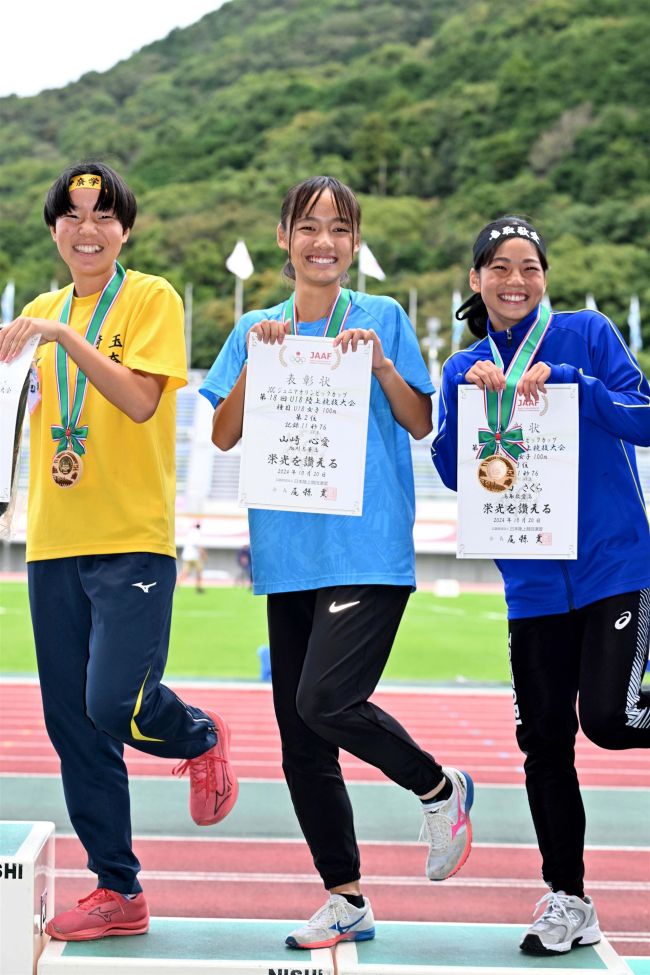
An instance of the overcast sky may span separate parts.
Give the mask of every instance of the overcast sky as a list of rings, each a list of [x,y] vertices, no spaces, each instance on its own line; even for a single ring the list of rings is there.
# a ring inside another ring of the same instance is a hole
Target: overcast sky
[[[59,88],[92,70],[103,72],[147,44],[164,37],[175,27],[184,27],[200,19],[203,15],[220,7],[225,0],[112,0],[107,4],[64,3],[60,0],[11,0],[2,9],[2,50],[0,56],[0,97],[10,94],[33,95],[45,89]]]

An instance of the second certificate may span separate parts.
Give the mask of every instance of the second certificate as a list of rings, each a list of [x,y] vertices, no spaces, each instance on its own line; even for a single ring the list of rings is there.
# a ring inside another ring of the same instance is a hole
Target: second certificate
[[[356,352],[343,353],[330,339],[287,335],[282,344],[264,344],[252,333],[249,342],[239,489],[239,505],[250,507],[357,516],[362,514],[372,355],[372,343],[360,343]]]

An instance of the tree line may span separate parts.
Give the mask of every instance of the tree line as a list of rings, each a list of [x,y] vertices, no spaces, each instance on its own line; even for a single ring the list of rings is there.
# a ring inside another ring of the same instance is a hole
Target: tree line
[[[427,317],[440,317],[443,341],[449,346],[453,289],[466,293],[472,241],[485,222],[510,211],[527,215],[547,239],[550,260],[549,295],[555,308],[582,308],[588,292],[626,334],[630,296],[639,295],[644,346],[650,348],[650,70],[647,57],[650,9],[644,0],[538,0],[532,5],[474,0],[233,0],[191,27],[175,31],[102,74],[90,73],[74,84],[29,98],[0,98],[0,280],[15,279],[18,306],[65,275],[40,217],[44,193],[62,167],[79,158],[98,155],[123,173],[137,193],[140,211],[124,262],[170,279],[182,295],[187,281],[194,286],[193,366],[208,367],[232,326],[233,282],[223,263],[238,238],[245,239],[257,271],[245,288],[245,307],[267,307],[286,296],[274,233],[285,188],[309,174],[328,171],[349,183],[362,199],[364,237],[387,274],[386,282],[368,282],[369,289],[392,294],[407,307],[409,290],[418,289],[418,332],[424,337]]]

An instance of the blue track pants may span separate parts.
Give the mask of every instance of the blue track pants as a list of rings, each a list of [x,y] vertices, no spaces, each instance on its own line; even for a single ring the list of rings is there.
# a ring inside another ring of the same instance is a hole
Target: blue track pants
[[[46,728],[60,759],[65,798],[71,822],[88,854],[88,867],[98,875],[98,886],[128,894],[141,890],[137,877],[140,865],[132,850],[128,777],[123,757],[123,742],[151,755],[182,759],[197,757],[217,742],[212,720],[201,710],[186,704],[161,682],[167,657],[176,566],[172,557],[147,552],[62,558],[32,562],[28,566],[29,594]]]

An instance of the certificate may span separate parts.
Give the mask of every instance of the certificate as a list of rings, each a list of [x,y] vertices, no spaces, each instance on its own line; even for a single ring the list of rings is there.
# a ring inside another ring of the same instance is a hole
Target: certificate
[[[10,500],[13,474],[17,458],[20,439],[20,430],[16,427],[19,419],[21,428],[24,408],[24,400],[21,404],[21,398],[35,350],[40,340],[40,335],[35,335],[29,339],[19,355],[12,362],[0,362],[0,505],[4,511]],[[19,405],[21,409],[19,418]]]
[[[458,509],[457,558],[577,559],[579,400],[577,384],[548,385],[546,394],[540,393],[538,403],[518,396],[514,417],[523,434],[523,442],[528,449],[520,455],[516,464],[498,454],[481,461],[476,457],[479,450],[478,430],[485,425],[484,392],[474,385],[459,385],[458,468]],[[490,472],[490,463],[495,465],[492,479]]]
[[[248,507],[356,516],[362,515],[372,355],[372,343],[359,343],[357,350],[344,353],[328,338],[287,336],[281,344],[265,344],[251,333],[246,383],[239,493],[239,504]]]

